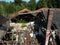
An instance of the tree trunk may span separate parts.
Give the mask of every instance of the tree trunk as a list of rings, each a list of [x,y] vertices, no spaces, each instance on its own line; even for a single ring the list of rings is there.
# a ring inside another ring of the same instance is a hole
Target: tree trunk
[[[46,36],[45,45],[48,45],[49,38],[50,36],[51,26],[53,18],[53,10],[50,9],[49,12],[47,20],[48,24],[47,22],[47,27]]]

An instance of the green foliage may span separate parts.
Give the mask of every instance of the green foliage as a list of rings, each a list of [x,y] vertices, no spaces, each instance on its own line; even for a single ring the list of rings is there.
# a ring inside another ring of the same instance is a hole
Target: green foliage
[[[3,5],[1,5],[0,8],[0,14],[4,14],[5,13],[5,9]]]
[[[47,0],[48,7],[51,7],[49,8],[54,7],[55,7],[56,3],[55,5],[56,1],[54,0],[49,0],[48,2]]]
[[[17,12],[21,10],[23,8],[18,5],[13,6],[15,7],[15,12]]]
[[[28,8],[28,3],[24,1],[23,1],[21,6],[24,8]]]
[[[1,2],[0,3],[0,14],[4,15],[5,13],[6,15],[5,6],[9,4],[9,3],[3,1]]]
[[[21,6],[22,0],[14,0],[14,3]]]
[[[21,19],[19,22],[20,22],[22,28],[25,27],[26,27],[26,23],[28,23],[26,21]]]
[[[32,10],[36,10],[36,0],[30,0],[28,4],[29,4],[29,9]]]
[[[56,8],[60,8],[60,0],[49,0],[47,1],[48,7],[53,8],[51,7]]]
[[[25,20],[21,19],[19,21],[18,17],[15,21],[17,24],[17,22],[21,24],[21,27],[26,27],[26,23],[27,23]]]
[[[26,27],[26,23],[21,23],[22,25],[21,24],[22,29],[24,27]]]
[[[0,14],[2,14],[2,7],[0,5]]]
[[[7,14],[14,13],[16,11],[15,6],[16,5],[10,4],[9,4],[5,6],[5,10]]]
[[[22,19],[20,20],[17,21],[21,24],[22,29],[24,27],[26,27],[26,23],[27,23],[25,20]]]
[[[47,1],[45,0],[39,0],[37,4],[37,8],[43,8],[43,7],[47,8],[48,6],[47,5]]]
[[[11,3],[8,2],[0,1],[0,14],[5,15],[12,14],[10,13],[15,13],[19,11],[24,8],[27,8],[31,10],[35,10],[41,8],[47,7],[52,8],[50,7],[56,8],[60,8],[60,0],[39,0],[36,4],[36,0],[31,0],[28,2],[26,2],[22,0],[14,0],[14,2],[9,2]]]

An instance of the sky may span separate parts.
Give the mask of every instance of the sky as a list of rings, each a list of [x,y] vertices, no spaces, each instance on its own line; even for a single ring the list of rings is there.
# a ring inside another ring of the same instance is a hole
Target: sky
[[[11,2],[9,1],[13,2],[15,0],[0,0],[1,1],[2,1]],[[30,0],[22,0],[28,2]],[[38,0],[35,1],[37,2]]]

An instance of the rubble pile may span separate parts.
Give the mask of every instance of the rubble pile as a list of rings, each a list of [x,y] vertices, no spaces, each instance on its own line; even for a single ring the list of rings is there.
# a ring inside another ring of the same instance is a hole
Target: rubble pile
[[[16,38],[16,44],[23,45],[39,45],[37,40],[33,31],[34,31],[34,22],[28,22],[27,24],[26,22],[26,27],[22,28],[20,23],[10,23],[10,26],[15,28],[12,29],[12,32],[16,32],[18,33],[14,34]]]

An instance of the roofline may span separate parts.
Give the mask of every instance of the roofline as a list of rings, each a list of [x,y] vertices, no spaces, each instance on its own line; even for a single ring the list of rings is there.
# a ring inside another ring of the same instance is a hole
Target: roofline
[[[27,14],[32,14],[34,16],[33,14],[40,13],[38,12],[27,12],[29,13],[24,13],[16,14],[18,13],[14,14],[17,15],[9,19],[15,18],[17,16]]]
[[[51,10],[59,10],[60,12],[60,8],[41,8],[34,11],[35,12],[42,11],[50,9]]]
[[[15,16],[11,18],[9,19],[11,19],[19,15],[28,14],[32,14],[34,17],[33,13],[34,14],[38,13],[42,11],[49,10],[49,9],[52,10],[59,10],[60,12],[60,8],[40,8],[40,9],[33,11],[25,13],[17,13],[19,12],[15,13]]]

